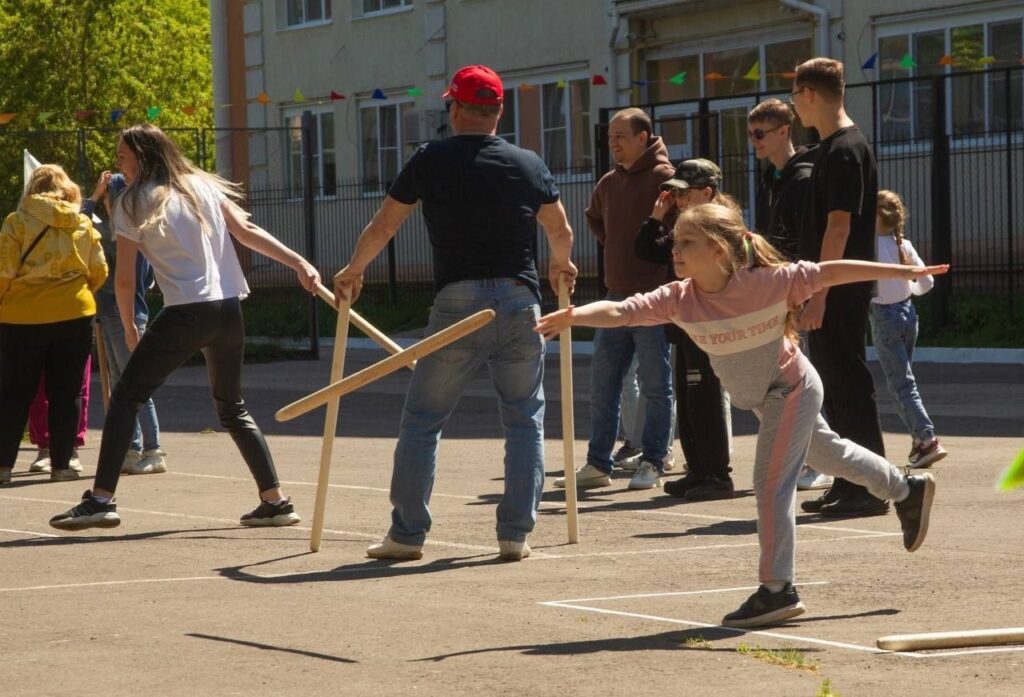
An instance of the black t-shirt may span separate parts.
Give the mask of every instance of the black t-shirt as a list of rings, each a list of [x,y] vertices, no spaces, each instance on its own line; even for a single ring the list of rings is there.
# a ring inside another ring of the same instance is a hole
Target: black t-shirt
[[[421,146],[398,175],[389,192],[392,198],[410,205],[422,200],[424,217],[433,249],[435,281],[438,290],[455,281],[494,278],[511,278],[523,281],[540,297],[539,281],[535,263],[537,234],[536,215],[541,205],[557,202],[559,192],[547,167],[535,153],[515,146],[496,136],[484,135],[460,135]]]
[[[814,162],[808,199],[809,225],[802,227],[798,258],[819,262],[829,211],[845,211],[851,213],[851,225],[843,259],[876,260],[875,224],[878,187],[876,163],[872,149],[856,125],[840,129],[820,143]]]

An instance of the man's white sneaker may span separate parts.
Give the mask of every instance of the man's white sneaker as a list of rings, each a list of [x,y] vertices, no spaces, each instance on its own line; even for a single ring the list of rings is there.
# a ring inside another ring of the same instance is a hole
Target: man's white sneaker
[[[834,479],[832,476],[820,473],[805,464],[801,470],[797,485],[798,491],[819,490],[828,489],[832,486]]]
[[[629,489],[640,490],[649,489],[661,486],[660,478],[661,474],[653,463],[647,460],[643,460],[638,469],[631,479],[628,486]]]
[[[166,453],[160,449],[144,450],[140,453],[129,449],[122,466],[121,473],[127,475],[135,475],[161,473],[166,472],[166,465],[164,457]]]
[[[610,486],[610,475],[589,463],[576,470],[576,482],[577,488],[597,488]],[[560,477],[555,480],[554,485],[557,488],[566,488],[566,477]]]
[[[520,561],[530,556],[531,549],[525,540],[521,542],[509,540],[499,540],[499,559],[506,561]]]
[[[378,543],[376,543],[367,548],[366,553],[367,557],[375,559],[412,560],[417,560],[422,558],[422,545],[413,545],[398,543],[387,536]]]
[[[673,470],[675,466],[675,462],[674,455],[671,449],[670,449],[663,460],[663,471],[667,472]]]
[[[74,449],[71,457],[69,461],[69,468],[77,472],[82,472],[83,468],[76,448]]]
[[[49,473],[51,470],[51,462],[49,450],[48,448],[39,448],[34,462],[30,464],[29,472],[34,473]]]

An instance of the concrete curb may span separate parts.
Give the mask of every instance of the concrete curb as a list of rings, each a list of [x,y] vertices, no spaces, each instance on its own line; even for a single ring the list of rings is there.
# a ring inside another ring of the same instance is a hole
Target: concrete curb
[[[1024,348],[960,348],[922,347],[915,350],[914,363],[965,364],[1024,364]],[[300,349],[308,346],[307,342],[290,339],[281,339],[270,337],[248,337],[248,341],[255,343],[275,343],[283,347]],[[355,350],[380,349],[378,345],[369,338],[349,338],[348,348]],[[594,355],[593,342],[573,342],[573,351],[574,355],[589,356]],[[396,343],[405,349],[420,340],[419,338],[395,338]],[[546,349],[549,354],[558,354],[558,343],[549,341]],[[878,361],[874,348],[869,346],[867,350],[868,361]],[[332,348],[334,343],[332,338],[321,338],[321,347]]]

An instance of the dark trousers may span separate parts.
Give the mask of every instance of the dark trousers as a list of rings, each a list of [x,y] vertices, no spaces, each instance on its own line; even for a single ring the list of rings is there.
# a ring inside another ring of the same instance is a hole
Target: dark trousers
[[[204,354],[212,396],[221,425],[228,430],[257,483],[260,492],[277,487],[278,480],[271,456],[263,435],[247,410],[241,395],[241,372],[244,343],[244,329],[239,299],[231,299],[165,307],[147,329],[113,390],[104,426],[94,487],[112,491],[116,489],[122,465],[133,435],[137,411],[181,364],[198,350]]]
[[[49,404],[47,413],[50,436],[50,455],[53,469],[67,469],[74,449],[82,407],[82,378],[92,342],[91,317],[33,325],[0,324],[0,467],[14,467],[30,407],[42,378],[45,374],[45,393]]]
[[[703,479],[710,477],[725,479],[730,476],[730,464],[728,428],[723,408],[721,384],[711,367],[708,355],[696,345],[688,335],[681,333],[672,337],[677,346],[674,387],[677,398],[677,418],[679,438],[689,471],[694,476]]]
[[[885,453],[872,376],[866,362],[866,333],[872,288],[870,283],[833,287],[828,292],[826,310],[821,328],[808,334],[810,360],[820,375],[824,391],[823,409],[829,426],[842,437],[850,440],[883,457]],[[865,488],[837,477],[833,486],[833,493],[841,498],[872,497]]]

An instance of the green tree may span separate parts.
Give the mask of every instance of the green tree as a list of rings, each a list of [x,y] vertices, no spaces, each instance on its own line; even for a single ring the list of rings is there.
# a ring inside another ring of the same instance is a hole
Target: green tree
[[[18,116],[0,128],[0,207],[5,214],[15,206],[22,184],[21,149],[27,148],[42,161],[61,163],[88,194],[99,171],[112,166],[117,133],[123,127],[148,120],[150,106],[163,109],[152,121],[173,134],[175,128],[190,129],[213,126],[213,116],[209,9],[206,0],[0,0],[0,113],[18,112]],[[196,130],[178,131],[179,141],[194,159],[197,155]],[[115,125],[110,116],[114,110],[124,111]],[[53,114],[42,123],[39,114],[49,112]]]

